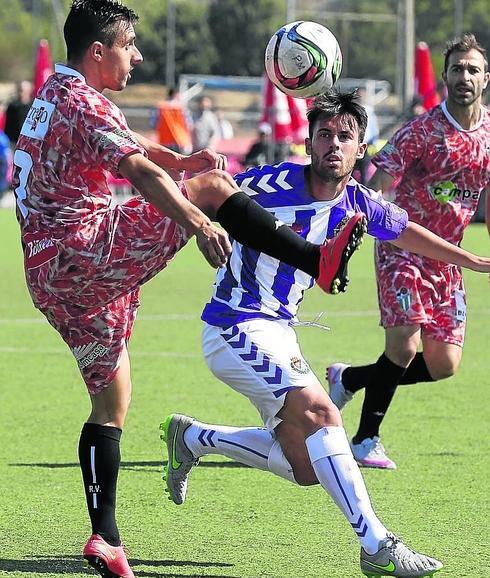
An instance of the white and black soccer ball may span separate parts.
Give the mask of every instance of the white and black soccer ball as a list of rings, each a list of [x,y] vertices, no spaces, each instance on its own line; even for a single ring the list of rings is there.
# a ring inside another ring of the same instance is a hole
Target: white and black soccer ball
[[[268,44],[265,53],[265,66],[268,77],[279,89],[288,95],[296,97],[307,98],[316,96],[326,91],[333,86],[340,76],[342,65],[342,54],[337,39],[329,29],[317,23],[309,21],[299,21],[284,25],[273,35]]]

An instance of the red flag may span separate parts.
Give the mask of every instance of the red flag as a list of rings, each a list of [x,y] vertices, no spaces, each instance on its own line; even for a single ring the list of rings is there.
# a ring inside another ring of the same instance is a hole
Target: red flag
[[[271,82],[267,76],[264,76],[263,91],[263,108],[260,123],[266,123],[270,125],[272,130],[272,137],[275,142],[298,143],[303,143],[307,134],[306,101],[288,96],[282,92]]]
[[[48,41],[42,38],[39,43],[37,51],[34,72],[33,94],[36,95],[39,89],[53,72],[53,66]]]
[[[440,98],[437,92],[437,83],[431,59],[429,46],[424,42],[419,42],[416,47],[415,60],[415,94],[419,96],[426,111],[430,110],[440,102]]]

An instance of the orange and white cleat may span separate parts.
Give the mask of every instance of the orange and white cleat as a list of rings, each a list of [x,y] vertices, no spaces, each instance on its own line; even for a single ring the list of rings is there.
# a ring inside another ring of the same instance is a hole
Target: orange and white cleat
[[[355,213],[347,222],[337,235],[331,239],[327,239],[320,249],[320,255],[319,274],[316,281],[322,290],[329,294],[335,294],[345,291],[349,280],[347,272],[347,265],[355,250],[359,248],[362,243],[364,234],[367,230],[367,221],[366,216],[362,213]]]
[[[83,549],[83,555],[87,564],[91,566],[104,578],[135,578],[134,574],[129,565],[122,545],[116,547],[109,544],[99,535],[93,534],[88,540]]]

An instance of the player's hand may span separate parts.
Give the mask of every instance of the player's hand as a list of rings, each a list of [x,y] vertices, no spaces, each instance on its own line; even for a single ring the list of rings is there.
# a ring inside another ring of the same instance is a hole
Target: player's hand
[[[231,245],[229,241],[228,234],[224,230],[217,227],[212,224],[204,224],[196,233],[196,240],[199,249],[209,263],[214,268],[226,266],[227,259],[231,252]]]
[[[475,271],[485,273],[490,273],[490,258],[488,257],[481,257],[477,256],[476,259],[476,263],[473,263],[467,267]]]
[[[227,164],[227,159],[225,155],[217,153],[210,149],[202,149],[182,159],[181,168],[189,172],[197,173],[214,169],[219,169],[226,170]]]

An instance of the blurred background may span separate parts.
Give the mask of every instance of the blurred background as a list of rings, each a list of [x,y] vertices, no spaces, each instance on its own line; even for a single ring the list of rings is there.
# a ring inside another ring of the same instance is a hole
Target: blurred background
[[[268,86],[264,76],[264,51],[271,34],[285,23],[297,20],[313,20],[326,26],[337,36],[343,55],[343,71],[338,85],[342,89],[362,87],[364,100],[373,121],[369,152],[374,154],[402,123],[412,116],[436,105],[445,96],[441,81],[445,41],[466,31],[473,32],[481,44],[488,49],[490,42],[490,12],[486,0],[212,0],[124,0],[141,17],[137,27],[137,44],[146,60],[134,70],[129,86],[123,92],[106,94],[123,109],[131,127],[173,148],[189,152],[198,145],[193,130],[204,116],[212,117],[216,130],[207,144],[230,156],[230,173],[238,172],[248,165],[287,159],[304,160],[305,101],[293,104]],[[71,0],[11,0],[0,3],[0,128],[5,128],[5,114],[9,105],[18,102],[18,116],[22,116],[40,82],[51,72],[53,62],[65,61],[62,28]],[[355,175],[362,180],[367,179],[372,169],[368,165]],[[113,182],[116,193],[127,194],[125,183]],[[15,144],[15,126],[8,138]]]

